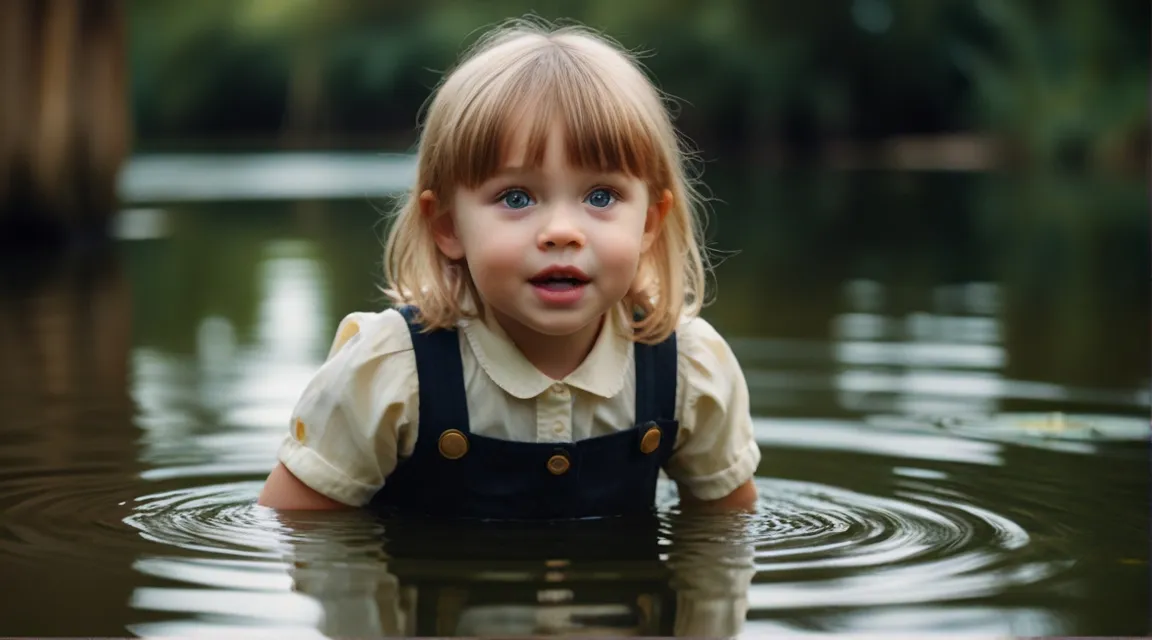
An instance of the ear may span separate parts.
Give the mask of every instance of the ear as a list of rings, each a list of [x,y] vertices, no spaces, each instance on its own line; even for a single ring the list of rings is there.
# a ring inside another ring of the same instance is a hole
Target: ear
[[[642,240],[642,250],[647,251],[658,237],[664,221],[674,202],[673,196],[670,190],[666,189],[661,192],[661,198],[648,207]]]
[[[442,208],[436,195],[431,190],[425,190],[420,195],[418,200],[421,216],[425,218],[433,235],[434,240],[441,252],[450,260],[458,260],[464,257],[463,245],[457,236],[453,217],[450,211]]]

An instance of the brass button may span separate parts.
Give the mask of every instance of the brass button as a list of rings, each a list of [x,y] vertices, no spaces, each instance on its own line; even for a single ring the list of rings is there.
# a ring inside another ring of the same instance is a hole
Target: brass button
[[[451,429],[442,433],[439,439],[439,451],[446,459],[458,459],[462,457],[467,453],[469,446],[466,435],[460,431],[455,429]]]
[[[568,457],[562,454],[555,454],[548,459],[547,466],[548,470],[554,475],[561,475],[567,472],[570,466],[570,463]]]
[[[641,451],[645,454],[650,454],[658,449],[662,435],[660,430],[657,426],[652,426],[646,431],[641,440],[640,445]]]

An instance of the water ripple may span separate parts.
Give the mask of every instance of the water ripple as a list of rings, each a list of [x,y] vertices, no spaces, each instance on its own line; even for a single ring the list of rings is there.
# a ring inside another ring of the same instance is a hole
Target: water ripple
[[[781,608],[938,602],[987,595],[1038,582],[1057,574],[1064,564],[1058,561],[1038,562],[1029,550],[1031,539],[1024,527],[1004,516],[935,489],[921,478],[906,482],[894,497],[881,497],[813,483],[775,479],[761,479],[759,511],[754,515],[713,517],[681,513],[665,492],[658,533],[683,581],[710,584],[727,582],[723,588],[740,590],[739,580],[747,580],[751,609],[762,611]],[[323,561],[385,562],[382,542],[389,526],[360,514],[316,515],[312,528],[299,521],[288,524],[274,513],[251,503],[258,483],[234,483],[169,491],[142,498],[125,522],[150,541],[197,554],[199,568],[191,572],[180,559],[152,566],[152,572],[188,581],[208,561],[283,563],[310,545],[339,547],[339,554],[319,557]],[[247,584],[221,583],[230,573],[221,573],[207,580],[221,588],[245,588]],[[499,569],[500,557],[478,558],[493,570]],[[459,565],[460,575],[476,568]],[[463,539],[457,529],[450,536]]]
[[[729,526],[725,538],[715,520],[687,517],[672,527],[673,544],[690,549],[696,545],[701,566],[715,554],[718,540],[732,549],[743,549],[748,562],[754,564],[755,576],[748,595],[751,611],[839,606],[941,602],[994,594],[1037,583],[1058,574],[1070,564],[1059,560],[1037,561],[1027,529],[1011,519],[943,492],[921,480],[904,486],[891,499],[813,483],[776,479],[759,482],[760,502],[757,515],[747,517],[739,528]]]
[[[520,584],[583,581],[597,594],[621,589],[671,587],[689,612],[681,620],[710,620],[719,626],[690,627],[702,635],[722,635],[744,623],[786,620],[832,608],[843,612],[868,607],[943,607],[963,601],[1057,592],[1073,562],[1075,541],[1087,536],[1084,523],[1095,502],[1070,495],[1069,487],[1046,478],[1022,477],[1004,459],[1035,449],[1002,450],[1004,445],[978,440],[982,455],[895,457],[901,438],[938,439],[943,450],[963,441],[948,433],[890,431],[894,439],[861,455],[846,423],[825,424],[856,457],[852,475],[830,472],[843,454],[804,422],[805,437],[777,433],[766,459],[786,477],[757,477],[759,504],[754,514],[707,515],[680,510],[672,483],[661,485],[658,513],[650,529],[609,530],[609,535],[568,537],[567,549],[548,542],[557,531],[484,532],[463,526],[407,529],[360,512],[282,515],[254,503],[262,481],[248,480],[259,465],[251,455],[232,454],[230,461],[185,451],[178,465],[128,472],[107,458],[62,467],[15,465],[0,472],[0,559],[31,561],[74,558],[90,565],[125,566],[147,578],[133,592],[131,607],[160,626],[131,627],[148,633],[174,628],[212,629],[214,625],[316,627],[341,603],[375,601],[429,576],[468,591],[479,589],[477,579]],[[650,548],[660,552],[637,563],[620,559],[621,550]],[[249,442],[251,434],[239,433],[234,438],[206,439],[203,446],[227,450],[226,443]],[[810,447],[824,451],[801,467],[787,467],[790,458]],[[342,628],[348,635],[377,634],[378,627]],[[997,487],[1011,485],[1020,493],[992,496]],[[1129,464],[1128,458],[1113,458],[1112,464]],[[142,479],[152,490],[140,496]]]

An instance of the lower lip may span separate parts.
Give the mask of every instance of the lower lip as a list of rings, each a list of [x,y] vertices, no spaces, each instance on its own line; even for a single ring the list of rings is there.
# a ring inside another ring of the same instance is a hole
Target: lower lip
[[[579,301],[583,297],[585,286],[584,284],[563,288],[551,288],[533,284],[533,288],[540,300],[547,304],[562,306],[563,305],[571,305]]]

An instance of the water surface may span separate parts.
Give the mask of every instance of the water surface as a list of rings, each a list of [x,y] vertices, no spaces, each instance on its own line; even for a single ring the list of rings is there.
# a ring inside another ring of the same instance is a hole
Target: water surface
[[[730,340],[747,373],[763,460],[756,479],[762,496],[756,515],[707,517],[679,513],[671,487],[663,487],[659,513],[653,519],[552,528],[436,528],[354,514],[279,515],[253,504],[300,389],[323,358],[338,320],[350,310],[379,308],[380,199],[195,201],[193,197],[134,203],[119,221],[121,240],[110,253],[4,262],[0,288],[0,567],[11,588],[0,603],[0,632],[15,635],[209,635],[260,631],[285,636],[609,633],[688,634],[953,632],[1022,635],[1145,635],[1148,631],[1148,226],[1142,185],[964,175],[854,173],[738,178],[719,167],[712,239],[730,254],[717,270],[718,298],[705,314]]]

